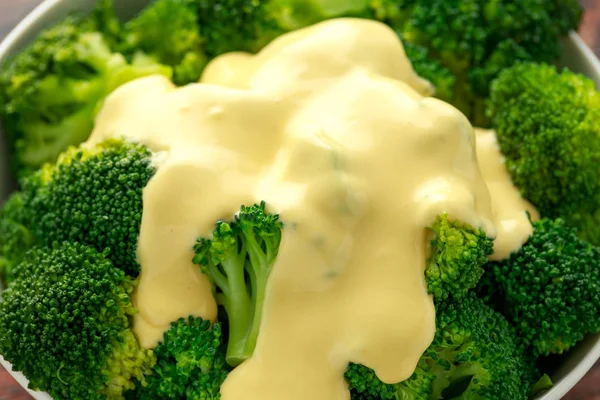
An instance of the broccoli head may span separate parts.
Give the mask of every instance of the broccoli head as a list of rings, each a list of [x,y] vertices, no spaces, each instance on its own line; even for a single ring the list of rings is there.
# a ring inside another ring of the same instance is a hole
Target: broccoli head
[[[157,361],[152,373],[146,378],[147,384],[139,387],[137,399],[142,400],[152,400],[156,399],[171,400],[218,400],[220,396],[220,386],[227,376],[228,371],[224,352],[221,348],[222,338],[221,324],[217,323],[212,325],[209,321],[191,317],[187,320],[182,319],[172,324],[171,328],[165,333],[163,342],[159,344],[155,350]]]
[[[565,219],[568,223],[578,228],[582,238],[596,244],[600,244],[600,178],[600,128],[597,122],[600,118],[600,95],[592,80],[566,70],[560,73],[551,65],[526,63],[518,65],[503,72],[493,84],[488,110],[502,151],[506,158],[506,164],[514,182],[524,197],[533,203],[544,217]]]
[[[173,67],[173,83],[180,85],[198,81],[202,71],[207,62],[203,47],[203,39],[200,32],[201,28],[198,19],[198,9],[192,0],[159,0],[151,4],[136,17],[125,24],[122,35],[121,51],[130,57],[134,56],[141,51],[151,56],[158,62]]]
[[[35,238],[28,228],[23,223],[23,213],[24,211],[22,193],[17,193],[12,196],[3,206],[0,210],[0,282],[9,283],[13,268],[23,259],[25,254],[35,243]]]
[[[520,61],[551,62],[559,57],[561,50],[559,38],[578,26],[582,13],[581,7],[576,0],[551,1],[539,0],[505,0],[495,1],[473,0],[402,0],[397,2],[400,12],[385,16],[384,20],[402,33],[404,40],[427,47],[436,58],[457,77],[457,92],[456,99],[460,101],[459,107],[476,125],[483,126],[487,123],[483,108],[483,99],[489,95],[489,83],[503,70]]]
[[[14,169],[18,175],[24,175],[47,162],[54,162],[57,156],[69,146],[83,142],[92,131],[94,118],[105,97],[119,85],[142,76],[156,74],[171,75],[170,68],[154,63],[140,62],[127,63],[124,56],[111,50],[111,43],[120,26],[114,16],[111,1],[101,1],[97,11],[86,17],[72,15],[57,25],[45,31],[27,48],[4,66],[0,75],[0,112],[7,132],[10,152]]]
[[[406,381],[396,384],[383,384],[375,375],[373,371],[364,366],[351,364],[346,374],[346,378],[351,390],[353,400],[388,400],[409,399],[427,400],[448,399],[525,400],[528,396],[533,367],[518,341],[515,331],[501,314],[496,312],[471,293],[465,297],[442,302],[437,305],[436,325],[437,329],[433,342],[422,357],[413,376]]]
[[[600,249],[579,239],[575,230],[571,228],[562,220],[543,219],[538,222],[533,222],[534,232],[525,245],[507,260],[490,264],[489,268],[491,279],[498,292],[493,298],[495,307],[504,313],[516,328],[525,345],[532,347],[535,355],[547,355],[551,353],[562,353],[570,349],[588,333],[600,332],[600,322],[598,318],[600,314]]]
[[[22,371],[28,378],[32,389],[47,391],[55,399],[122,399],[124,391],[133,389],[135,380],[144,381],[144,374],[149,372],[155,361],[152,351],[141,348],[130,328],[129,318],[135,311],[129,298],[135,283],[109,261],[104,254],[80,244],[67,242],[48,248],[35,248],[28,252],[24,261],[14,269],[12,282],[2,295],[3,300],[0,304],[0,352],[18,371]]]
[[[62,154],[56,164],[49,165],[23,180],[23,224],[29,228],[39,243],[48,246],[54,241],[71,241],[85,244],[99,251],[109,250],[108,257],[115,266],[134,276],[140,272],[136,257],[137,243],[140,230],[143,209],[142,192],[155,170],[152,164],[152,155],[148,149],[141,145],[127,142],[117,139],[111,139],[91,148],[82,147],[72,148]]]
[[[475,229],[466,224],[456,221],[449,220],[447,214],[438,217],[430,229],[433,236],[431,240],[431,255],[425,271],[425,276],[429,293],[434,295],[435,302],[446,299],[450,296],[457,297],[463,297],[468,291],[476,286],[484,271],[482,267],[487,262],[487,258],[493,251],[493,242],[482,229]]]
[[[225,308],[229,323],[229,332],[227,352],[227,362],[233,366],[237,366],[253,354],[256,344],[262,317],[262,313],[267,281],[278,253],[281,236],[282,224],[276,215],[266,213],[264,202],[259,205],[243,206],[231,224],[220,220],[213,232],[213,239],[200,238],[195,247],[196,255],[192,262],[200,265],[203,271],[214,283],[217,291],[216,296],[217,303]]]

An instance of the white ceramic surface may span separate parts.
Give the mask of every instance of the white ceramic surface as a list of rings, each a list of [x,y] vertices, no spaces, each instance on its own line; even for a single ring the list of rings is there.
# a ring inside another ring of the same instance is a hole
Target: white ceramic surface
[[[82,11],[89,10],[96,0],[46,0],[26,17],[7,37],[0,45],[0,65],[9,57],[32,40],[40,30],[58,21],[71,11],[77,10]],[[556,372],[553,377],[555,384],[554,388],[536,400],[559,400],[581,379],[600,357],[600,334],[588,338],[570,352]],[[600,88],[600,62],[577,34],[572,33],[565,43],[565,47],[561,63],[573,70],[584,74],[595,80],[596,84]],[[6,198],[12,187],[9,177],[5,146],[0,128],[0,201]],[[119,17],[126,19],[142,8],[150,0],[116,0]],[[28,382],[22,374],[13,372],[9,364],[0,356],[0,364],[7,368],[18,382],[26,388]],[[29,391],[36,400],[52,400],[46,393],[37,393]]]

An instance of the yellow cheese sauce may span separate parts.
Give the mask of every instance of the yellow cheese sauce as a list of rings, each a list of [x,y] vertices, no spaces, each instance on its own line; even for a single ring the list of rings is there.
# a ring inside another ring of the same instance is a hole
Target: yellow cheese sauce
[[[476,136],[468,120],[452,106],[430,97],[433,87],[415,74],[394,31],[375,21],[338,18],[280,37],[256,56],[234,52],[216,59],[207,67],[201,83],[177,88],[164,77],[147,77],[122,86],[107,99],[88,144],[92,145],[110,137],[124,137],[147,145],[155,154],[156,174],[145,189],[138,257],[142,271],[134,302],[140,311],[135,320],[135,332],[144,347],[156,346],[171,321],[190,315],[216,320],[216,306],[208,280],[191,261],[196,237],[209,237],[217,219],[230,220],[241,206],[265,201],[270,212],[280,214],[284,227],[279,254],[268,282],[259,337],[254,355],[231,373],[221,388],[223,400],[325,400],[350,399],[343,375],[349,361],[371,366],[383,381],[391,383],[407,379],[435,333],[435,316],[432,298],[427,294],[424,277],[428,248],[428,228],[441,212],[483,229],[496,240],[496,257],[503,257],[520,247],[532,229],[523,211],[528,208],[512,184],[490,132],[486,145],[476,146]],[[481,173],[477,157],[486,159]]]

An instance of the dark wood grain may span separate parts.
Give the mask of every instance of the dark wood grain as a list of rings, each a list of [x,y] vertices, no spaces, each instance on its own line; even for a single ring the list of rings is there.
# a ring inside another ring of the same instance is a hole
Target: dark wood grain
[[[30,11],[42,1],[40,0],[0,0],[0,40]],[[596,53],[600,55],[600,0],[580,0],[586,9],[586,12],[583,23],[580,29],[580,35]],[[586,376],[563,400],[600,400],[600,362]],[[11,377],[7,372],[0,367],[0,400],[30,400],[31,398]]]

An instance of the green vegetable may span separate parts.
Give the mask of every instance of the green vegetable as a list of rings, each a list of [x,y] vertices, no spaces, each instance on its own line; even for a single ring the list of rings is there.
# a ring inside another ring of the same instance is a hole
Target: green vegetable
[[[583,11],[577,0],[548,1],[544,0],[398,0],[399,12],[384,17],[389,24],[402,33],[404,40],[427,47],[431,54],[455,75],[457,80],[456,93],[457,106],[478,126],[488,125],[484,113],[483,100],[488,97],[490,82],[502,71],[520,61],[552,62],[558,58],[561,52],[560,38],[578,26]]]
[[[0,115],[7,131],[9,148],[15,173],[25,175],[48,162],[54,162],[57,156],[69,146],[78,144],[87,139],[93,127],[93,120],[105,97],[118,86],[126,82],[145,75],[162,74],[171,77],[171,69],[155,63],[150,63],[143,57],[135,59],[129,64],[120,53],[115,53],[112,49],[120,28],[110,1],[101,1],[96,11],[86,17],[72,15],[57,25],[41,33],[31,45],[2,67],[0,74]]]
[[[154,173],[154,168],[151,164],[151,154],[144,146],[115,139],[111,139],[91,149],[81,148],[72,148],[63,154],[55,165],[49,165],[23,181],[23,223],[33,234],[39,244],[49,246],[55,241],[66,241],[83,243],[100,251],[109,250],[108,258],[116,266],[134,277],[139,273],[139,266],[136,259],[136,252],[142,216],[142,191]]]
[[[578,238],[575,230],[569,227],[561,220],[544,219],[533,223],[534,233],[525,245],[507,260],[490,264],[491,287],[497,288],[498,292],[493,296],[494,306],[506,315],[508,319],[516,328],[524,344],[531,347],[535,355],[547,355],[551,353],[562,353],[570,349],[587,334],[600,332],[600,248],[589,244]]]
[[[122,42],[119,47],[122,52],[130,57],[143,52],[151,56],[158,62],[173,67],[173,82],[182,85],[198,81],[207,60],[204,50],[205,39],[201,35],[201,26],[198,19],[199,15],[197,6],[190,0],[159,0],[152,3],[137,16],[125,24],[122,34]]]
[[[267,214],[264,202],[259,205],[243,206],[233,222],[229,223],[220,220],[216,225],[212,239],[200,238],[195,247],[196,255],[193,262],[200,265],[204,273],[214,282],[217,291],[216,296],[217,303],[225,308],[229,323],[229,332],[226,361],[233,366],[237,366],[252,355],[255,349],[261,321],[267,281],[277,255],[281,238],[282,225],[277,215]]]
[[[346,374],[346,378],[352,392],[352,400],[395,400],[399,399],[414,400],[460,399],[515,400],[527,399],[533,367],[519,345],[516,333],[503,316],[493,310],[472,294],[458,300],[453,299],[438,304],[436,320],[437,330],[433,342],[421,359],[413,376],[407,381],[393,385],[385,384],[377,379],[373,371],[364,366],[351,364]]]
[[[152,351],[141,349],[131,330],[128,318],[135,312],[129,297],[136,283],[117,268],[101,253],[84,245],[73,243],[56,244],[51,248],[37,248],[28,252],[25,260],[13,270],[14,279],[2,295],[0,306],[0,352],[18,371],[22,371],[30,380],[30,388],[46,391],[56,400],[69,399],[122,399],[124,391],[134,388],[134,380],[143,381],[155,361]]]
[[[209,321],[190,317],[187,321],[182,319],[172,324],[171,328],[165,333],[163,342],[159,344],[155,351],[157,362],[151,375],[146,378],[147,385],[141,386],[135,399],[144,400],[153,400],[157,399],[168,400],[220,400],[220,386],[227,376],[228,372],[224,353],[221,349],[222,336],[221,325],[217,323],[212,325]]]
[[[26,252],[34,245],[35,241],[34,237],[27,227],[23,225],[23,215],[24,209],[22,195],[18,193],[12,196],[3,206],[0,210],[0,282],[8,283],[12,274],[12,271],[17,264],[21,262]]]
[[[600,244],[600,134],[600,95],[592,80],[566,70],[560,73],[553,66],[527,63],[516,66],[503,72],[493,84],[488,111],[497,134],[501,150],[506,157],[506,164],[514,182],[525,198],[532,202],[544,217],[565,219],[570,225],[578,228],[582,238],[595,244]]]
[[[425,276],[429,293],[434,295],[435,301],[446,300],[449,296],[460,297],[464,296],[470,289],[474,288],[484,272],[482,267],[487,261],[487,256],[493,252],[493,241],[480,229],[475,229],[466,224],[456,221],[450,221],[445,213],[438,217],[431,228],[432,235],[431,244],[431,255],[425,272]]]

